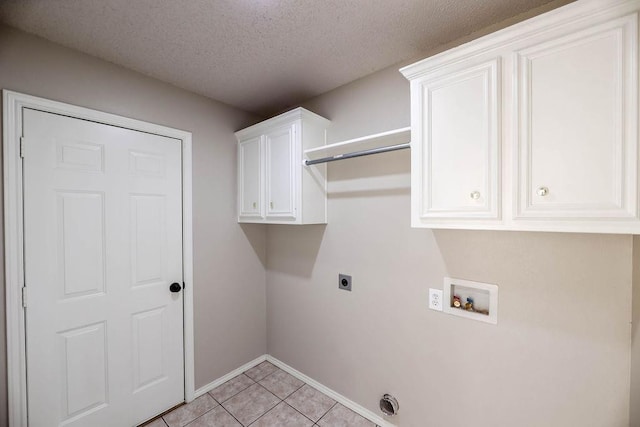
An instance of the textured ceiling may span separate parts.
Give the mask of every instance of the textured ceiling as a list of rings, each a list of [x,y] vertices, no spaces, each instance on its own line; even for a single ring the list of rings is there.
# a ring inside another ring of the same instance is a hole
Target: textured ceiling
[[[58,43],[101,58],[245,110],[266,116],[386,67],[410,58],[487,26],[546,3],[549,0],[0,0],[0,21]]]

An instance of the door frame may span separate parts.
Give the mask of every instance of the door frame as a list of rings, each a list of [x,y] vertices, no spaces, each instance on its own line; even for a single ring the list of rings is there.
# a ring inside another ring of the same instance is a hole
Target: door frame
[[[193,287],[192,188],[192,133],[142,121],[7,90],[3,90],[3,145],[4,189],[4,252],[7,358],[8,406],[9,425],[13,427],[28,427],[27,398],[26,343],[25,312],[23,305],[22,289],[24,285],[23,208],[23,179],[21,151],[21,137],[23,129],[23,109],[28,108],[96,122],[181,140],[182,144],[183,254],[184,293],[183,297],[184,357],[184,394],[186,403],[192,401],[195,393],[194,354]]]

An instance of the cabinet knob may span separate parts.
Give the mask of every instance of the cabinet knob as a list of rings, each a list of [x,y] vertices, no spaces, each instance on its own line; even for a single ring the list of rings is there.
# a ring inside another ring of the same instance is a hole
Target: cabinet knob
[[[474,200],[478,200],[479,199],[481,195],[480,192],[476,191],[474,191],[470,193],[470,198]]]
[[[257,207],[257,203],[255,202],[254,201],[252,205],[254,209]]]
[[[270,208],[273,209],[273,202],[270,202]]]
[[[537,195],[543,197],[548,195],[549,193],[549,189],[546,187],[539,187],[536,191]]]

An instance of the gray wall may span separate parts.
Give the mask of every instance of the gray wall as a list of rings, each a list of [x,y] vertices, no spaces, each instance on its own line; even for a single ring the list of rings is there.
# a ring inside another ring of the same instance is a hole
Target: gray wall
[[[198,96],[111,64],[5,27],[0,27],[0,88],[12,90],[191,131],[193,135],[194,270],[196,387],[201,387],[266,352],[265,301],[265,231],[263,227],[239,226],[236,221],[235,203],[236,161],[235,140],[232,132],[254,122],[257,118],[206,98]],[[6,424],[6,377],[4,369],[0,369],[0,425]],[[0,294],[0,326],[4,331],[4,290]],[[5,340],[0,340],[0,367],[5,365]]]
[[[399,400],[401,410],[395,422],[403,426],[559,426],[623,427],[629,425],[630,395],[630,352],[629,323],[631,319],[633,245],[631,236],[578,234],[426,230],[410,228],[410,152],[402,151],[329,164],[329,225],[304,227],[269,226],[267,238],[267,289],[268,353],[375,412],[382,393],[393,393]],[[333,120],[328,139],[332,142],[409,125],[409,85],[394,66],[309,101],[304,106]],[[494,326],[428,310],[428,287],[442,288],[445,275],[497,284],[500,290],[499,324]],[[337,289],[337,273],[353,274],[353,293]]]

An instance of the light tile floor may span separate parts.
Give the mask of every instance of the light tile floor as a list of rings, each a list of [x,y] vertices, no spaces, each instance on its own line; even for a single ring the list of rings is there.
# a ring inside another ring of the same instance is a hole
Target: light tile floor
[[[315,389],[270,363],[265,361],[230,380],[190,403],[179,407],[161,417],[147,423],[144,427],[307,427],[317,426],[322,427],[375,427],[375,424],[359,415]]]

